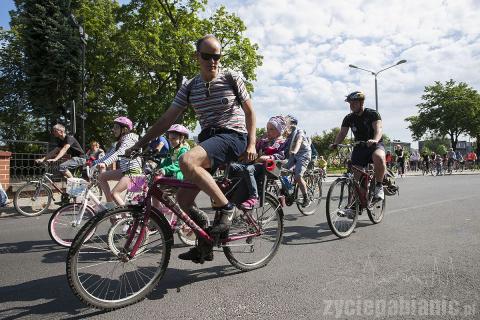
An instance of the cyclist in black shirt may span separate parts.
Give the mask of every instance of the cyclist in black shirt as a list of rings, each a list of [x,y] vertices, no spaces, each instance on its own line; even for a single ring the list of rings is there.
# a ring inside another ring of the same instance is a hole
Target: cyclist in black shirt
[[[85,154],[78,141],[72,136],[66,134],[64,126],[60,124],[56,124],[52,129],[52,133],[55,138],[57,138],[57,147],[48,153],[42,158],[36,160],[37,163],[41,163],[45,161],[52,162],[56,162],[66,154],[69,154],[72,158],[60,164],[59,171],[67,178],[73,177],[72,172],[68,171],[84,165],[86,161]]]
[[[384,199],[384,193],[382,183],[386,169],[385,150],[382,141],[382,136],[383,130],[381,117],[377,111],[368,108],[364,108],[365,95],[359,91],[351,92],[344,101],[349,102],[351,113],[346,116],[343,121],[339,132],[332,147],[334,148],[344,140],[348,132],[349,128],[351,128],[356,141],[367,141],[367,146],[358,145],[354,147],[351,158],[352,164],[365,167],[369,163],[373,162],[375,170],[375,176],[376,184],[374,193],[374,197],[378,199]]]

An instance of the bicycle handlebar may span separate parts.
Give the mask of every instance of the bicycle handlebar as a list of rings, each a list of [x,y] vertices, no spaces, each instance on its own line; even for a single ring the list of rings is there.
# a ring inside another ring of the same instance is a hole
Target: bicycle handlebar
[[[333,144],[329,145],[332,146],[350,148],[357,146],[368,146],[367,141],[354,141],[353,143],[349,144]],[[376,145],[376,142],[375,144],[372,145]]]

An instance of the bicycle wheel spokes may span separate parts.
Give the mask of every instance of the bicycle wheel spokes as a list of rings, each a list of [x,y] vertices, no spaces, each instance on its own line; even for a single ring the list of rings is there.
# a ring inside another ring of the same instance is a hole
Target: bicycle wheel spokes
[[[23,215],[28,216],[34,216],[39,215],[46,211],[50,205],[52,199],[52,195],[50,189],[46,185],[37,183],[28,183],[23,186],[15,193],[14,202],[15,207],[18,212]]]
[[[339,237],[342,238],[349,236],[354,230],[358,218],[359,208],[359,204],[356,198],[353,186],[344,178],[341,178],[334,181],[330,187],[327,196],[327,221],[333,233]]]
[[[320,206],[322,194],[322,182],[320,174],[312,174],[305,178],[307,189],[307,194],[309,198],[309,206],[303,206],[303,196],[301,192],[298,192],[297,207],[303,215],[311,215],[315,213]]]
[[[238,239],[226,243],[223,248],[225,254],[230,263],[237,268],[244,271],[256,269],[264,266],[271,260],[278,250],[283,234],[283,212],[280,205],[274,196],[267,193],[263,207],[251,211],[250,217],[242,211],[237,211],[237,215],[234,219],[229,233],[229,239]]]
[[[70,249],[67,259],[67,272],[69,283],[73,291],[81,300],[94,307],[102,309],[115,309],[134,303],[144,298],[155,286],[163,275],[169,260],[171,243],[171,236],[157,217],[151,217],[147,227],[139,221],[141,213],[124,207],[108,212],[100,217],[96,217],[89,221],[81,231]],[[136,244],[140,244],[136,253],[131,259],[131,250]],[[142,232],[142,228],[147,228],[146,232]],[[117,219],[118,215],[123,218]]]
[[[68,204],[58,209],[51,217],[49,223],[49,233],[51,238],[58,244],[62,246],[69,247],[78,232],[87,221],[95,215],[95,212],[91,208],[87,206],[82,214],[81,212],[82,204],[75,203],[73,204]]]

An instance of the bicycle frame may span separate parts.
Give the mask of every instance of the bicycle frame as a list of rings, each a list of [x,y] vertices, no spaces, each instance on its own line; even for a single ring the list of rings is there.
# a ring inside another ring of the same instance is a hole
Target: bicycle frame
[[[200,189],[194,184],[172,178],[161,177],[154,180],[153,186],[148,189],[147,195],[143,202],[143,219],[135,219],[131,229],[136,231],[141,222],[141,231],[132,249],[128,254],[130,259],[134,257],[140,247],[145,236],[149,218],[152,213],[161,219],[165,219],[160,213],[152,207],[152,197],[171,210],[174,215],[196,232],[197,236],[202,238],[210,243],[214,243],[215,239],[211,236],[191,219],[170,196],[169,191],[173,188],[196,190]],[[248,223],[254,227],[254,232],[242,235],[232,236],[221,240],[220,246],[226,246],[226,243],[261,235],[261,231],[256,221],[252,217],[248,211],[244,211]],[[129,248],[134,238],[135,232],[131,232],[129,235],[125,244],[125,248]],[[234,189],[236,183],[229,186],[228,190],[225,194]]]
[[[355,180],[355,187],[356,191],[359,195],[360,204],[362,209],[368,207],[368,203],[369,187],[371,180],[372,182],[373,170],[365,170],[361,167],[352,164],[351,169],[356,172],[354,174],[352,171],[353,177],[354,182]],[[358,178],[354,175],[356,173],[359,174]],[[363,187],[361,184],[362,178],[363,176]]]

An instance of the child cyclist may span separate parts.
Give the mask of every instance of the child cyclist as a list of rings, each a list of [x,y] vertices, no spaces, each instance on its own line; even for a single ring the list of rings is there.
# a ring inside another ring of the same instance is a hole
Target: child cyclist
[[[308,207],[311,202],[308,197],[306,183],[303,177],[303,175],[307,169],[308,165],[311,160],[311,143],[304,130],[297,128],[298,120],[292,116],[287,116],[287,138],[285,147],[288,158],[288,162],[285,168],[294,170],[294,180],[298,185],[303,196],[302,207]]]
[[[189,133],[188,129],[182,125],[178,124],[173,124],[167,131],[168,139],[170,147],[169,152],[169,156],[162,161],[159,166],[162,175],[169,177],[173,177],[182,180],[183,178],[183,174],[180,168],[179,163],[179,158],[190,149],[189,144],[185,141],[188,139]]]
[[[162,176],[171,177],[181,180],[183,180],[184,177],[179,165],[179,158],[190,149],[189,144],[185,141],[188,139],[189,133],[188,129],[182,125],[178,124],[173,124],[167,131],[168,142],[169,144],[168,157],[165,158],[159,163],[157,168]],[[157,199],[153,198],[152,201],[152,205],[157,208],[161,207],[160,203]]]
[[[241,208],[249,210],[253,208],[257,205],[259,197],[258,194],[258,190],[254,174],[258,167],[263,165],[264,162],[270,159],[273,160],[283,160],[285,157],[284,150],[285,144],[285,140],[282,135],[286,127],[286,120],[281,116],[275,116],[270,118],[267,124],[267,130],[266,137],[258,141],[256,147],[257,152],[260,156],[255,160],[256,164],[245,164],[233,163],[230,168],[235,172],[242,172],[244,178],[247,183],[248,193],[248,198],[244,202],[240,204]]]
[[[131,181],[131,176],[136,176],[142,173],[141,159],[138,157],[134,159],[120,158],[119,163],[120,169],[108,171],[106,171],[106,167],[118,160],[120,156],[124,155],[125,150],[133,146],[138,140],[138,135],[131,132],[133,125],[132,121],[126,117],[119,117],[114,120],[112,132],[117,140],[115,147],[110,150],[105,156],[93,162],[93,165],[98,165],[100,173],[99,178],[99,185],[105,195],[107,203],[105,206],[108,208],[114,207],[115,204],[121,206],[125,204],[120,194],[125,191]],[[116,185],[110,192],[108,181],[119,181]]]

